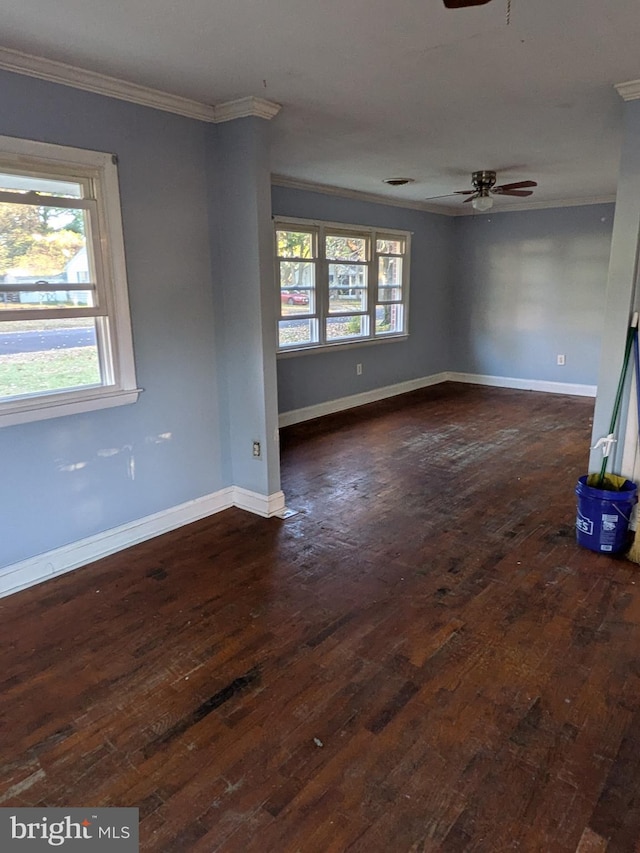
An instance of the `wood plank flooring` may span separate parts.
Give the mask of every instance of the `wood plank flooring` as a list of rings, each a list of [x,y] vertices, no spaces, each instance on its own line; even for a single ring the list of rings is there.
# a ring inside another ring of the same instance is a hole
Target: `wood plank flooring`
[[[142,850],[242,853],[394,853],[526,851],[530,853],[636,853],[640,836],[640,566],[590,553],[574,544],[575,484],[587,461],[592,400],[448,383],[282,431],[283,489],[296,515],[286,521],[262,519],[231,509],[0,602],[0,667],[1,693],[0,806],[139,806]]]

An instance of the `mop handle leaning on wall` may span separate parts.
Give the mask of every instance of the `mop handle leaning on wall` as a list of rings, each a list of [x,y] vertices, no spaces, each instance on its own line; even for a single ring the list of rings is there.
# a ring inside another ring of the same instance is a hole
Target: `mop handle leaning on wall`
[[[636,394],[637,415],[639,435],[640,440],[640,345],[638,335],[638,329],[636,329],[633,342]],[[636,517],[636,528],[631,546],[626,555],[629,560],[640,565],[640,532],[638,529],[638,522]]]
[[[609,431],[609,437],[613,437],[618,418],[624,386],[632,348],[635,335],[637,334],[638,322],[639,317],[638,312],[634,312],[627,334],[622,368],[616,393]],[[601,489],[604,487],[605,476],[609,455],[607,452],[603,457],[601,468],[595,487]]]

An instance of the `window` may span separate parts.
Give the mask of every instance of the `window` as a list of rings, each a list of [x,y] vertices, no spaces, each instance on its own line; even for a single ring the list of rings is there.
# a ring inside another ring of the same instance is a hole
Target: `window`
[[[278,342],[280,351],[338,345],[406,336],[407,328],[409,233],[302,221],[276,220],[275,229],[276,277],[278,289]]]
[[[0,426],[134,402],[138,395],[135,378],[116,164],[112,155],[20,140],[0,136]]]

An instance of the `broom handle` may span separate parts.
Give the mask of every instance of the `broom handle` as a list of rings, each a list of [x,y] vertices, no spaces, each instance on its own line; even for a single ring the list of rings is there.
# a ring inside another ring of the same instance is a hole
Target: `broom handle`
[[[611,422],[609,426],[609,436],[615,430],[622,399],[622,391],[624,387],[624,382],[627,376],[627,369],[629,366],[629,358],[633,344],[633,340],[637,333],[638,323],[638,315],[636,311],[627,332],[627,339],[624,348],[624,357],[622,361],[622,368],[618,382],[618,386],[611,416]],[[597,488],[601,489],[604,482],[604,477],[609,460],[609,456],[603,456]]]
[[[636,328],[633,340],[634,360],[636,391],[637,417],[639,429],[640,429],[640,344],[638,334],[638,329]]]
[[[634,339],[637,333],[638,316],[637,312],[633,314],[632,324],[628,327],[623,363],[615,398],[614,407],[610,424],[609,434],[614,432],[619,413],[622,395],[628,367],[630,354]],[[596,488],[602,488],[609,457],[606,455],[603,459]]]

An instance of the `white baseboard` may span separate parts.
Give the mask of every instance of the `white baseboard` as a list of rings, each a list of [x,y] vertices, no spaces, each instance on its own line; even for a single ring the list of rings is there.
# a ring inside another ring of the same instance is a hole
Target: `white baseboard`
[[[59,575],[69,572],[134,545],[198,520],[235,506],[265,517],[281,516],[285,509],[285,499],[282,491],[266,496],[238,487],[232,486],[168,509],[61,547],[0,569],[0,598],[22,590]]]
[[[572,383],[564,383],[552,381],[516,378],[454,372],[448,372],[447,377],[450,381],[523,390],[529,390],[568,395],[594,397],[596,396],[597,386]]]
[[[375,389],[369,391],[282,413],[279,417],[279,426],[284,427],[370,403],[444,382],[449,381],[526,390],[533,390],[551,393],[596,397],[597,386],[539,380],[523,379],[446,371],[428,376]]]
[[[237,507],[267,518],[281,515],[285,509],[285,497],[282,491],[266,496],[235,486],[233,489],[233,505]]]
[[[345,410],[416,390],[446,381],[449,377],[449,373],[441,373],[433,375],[386,386],[369,391],[282,413],[279,417],[279,426],[284,427]]]

